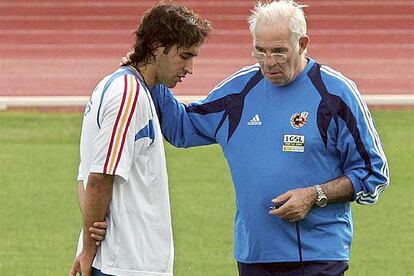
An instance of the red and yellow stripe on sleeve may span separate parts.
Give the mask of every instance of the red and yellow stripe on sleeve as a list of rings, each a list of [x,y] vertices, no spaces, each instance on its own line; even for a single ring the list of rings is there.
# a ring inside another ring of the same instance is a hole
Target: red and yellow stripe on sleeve
[[[124,90],[121,104],[113,128],[110,142],[106,156],[103,173],[112,175],[116,173],[116,170],[120,160],[125,143],[127,134],[136,106],[138,98],[139,92],[139,84],[137,80],[131,75],[124,75]]]

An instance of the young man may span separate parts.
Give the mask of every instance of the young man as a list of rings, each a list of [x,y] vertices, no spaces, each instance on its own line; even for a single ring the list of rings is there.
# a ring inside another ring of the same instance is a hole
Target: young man
[[[149,91],[154,85],[161,85],[172,88],[193,70],[193,58],[197,56],[199,48],[211,30],[209,21],[201,19],[184,7],[176,5],[159,5],[146,12],[136,33],[136,41],[130,63],[106,77],[97,85],[86,107],[82,127],[80,151],[81,153],[79,197],[83,219],[83,231],[77,256],[69,275],[75,275],[80,271],[83,276],[96,275],[108,275],[165,276],[172,275],[173,257],[173,246],[167,176],[162,136],[160,130],[160,124]],[[89,231],[94,222],[104,220],[108,223],[105,240],[97,247]]]
[[[288,0],[279,0],[264,4],[258,3],[249,19],[250,29],[253,39],[253,55],[259,63],[246,67],[221,82],[205,99],[186,106],[179,103],[166,86],[156,85],[151,92],[158,114],[162,115],[162,132],[170,143],[178,147],[190,147],[215,143],[220,144],[230,169],[235,187],[237,207],[235,222],[235,244],[234,255],[238,263],[239,274],[243,276],[286,275],[343,275],[348,266],[353,231],[350,201],[366,205],[373,204],[389,183],[387,161],[371,116],[364,101],[353,82],[334,70],[306,56],[306,49],[309,42],[304,14],[300,5]]]

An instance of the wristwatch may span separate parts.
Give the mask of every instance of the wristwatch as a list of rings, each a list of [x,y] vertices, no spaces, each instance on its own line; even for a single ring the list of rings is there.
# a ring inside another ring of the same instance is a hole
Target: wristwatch
[[[325,207],[327,205],[328,201],[328,200],[321,185],[315,185],[314,187],[317,193],[317,197],[316,206],[321,207]]]

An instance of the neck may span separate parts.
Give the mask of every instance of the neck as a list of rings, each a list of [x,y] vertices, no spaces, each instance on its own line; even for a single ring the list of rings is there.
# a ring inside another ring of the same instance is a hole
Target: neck
[[[299,64],[298,64],[295,76],[295,78],[302,73],[305,68],[307,64],[308,60],[305,56],[306,55],[302,55],[299,60]]]
[[[141,66],[137,67],[132,67],[136,70],[137,70],[143,79],[148,88],[151,89],[156,83],[156,77],[155,67],[150,64],[145,65]]]
[[[301,73],[304,70],[308,62],[308,60],[305,55],[302,55],[300,59],[299,69]]]

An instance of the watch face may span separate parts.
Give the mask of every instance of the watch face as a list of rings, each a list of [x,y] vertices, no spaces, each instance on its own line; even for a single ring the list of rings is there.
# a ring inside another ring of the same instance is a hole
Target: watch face
[[[320,207],[325,207],[327,205],[328,201],[326,197],[322,197],[317,201],[317,205]]]

